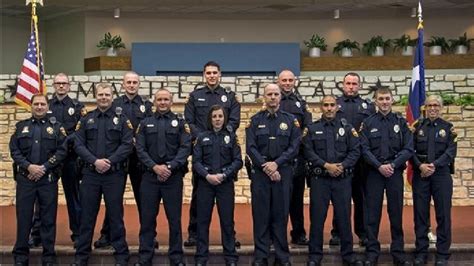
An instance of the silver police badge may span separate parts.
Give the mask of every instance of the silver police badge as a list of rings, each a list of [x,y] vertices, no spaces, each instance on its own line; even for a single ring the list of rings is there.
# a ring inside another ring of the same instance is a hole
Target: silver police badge
[[[280,125],[280,129],[283,130],[287,130],[288,129],[288,125],[286,123],[282,122]]]
[[[118,117],[114,117],[113,119],[113,123],[116,125],[117,125],[119,121]]]
[[[71,107],[68,109],[68,113],[70,116],[74,115],[75,111],[73,107]]]
[[[224,138],[224,140],[225,144],[229,144],[230,140],[230,136],[226,135]]]
[[[444,138],[446,135],[446,131],[444,129],[440,129],[439,134],[440,136]]]
[[[176,119],[171,121],[171,125],[174,127],[177,127],[178,126],[178,122]]]
[[[367,109],[368,105],[367,107],[367,103],[363,102],[362,104],[362,108],[365,109]]]
[[[29,127],[27,126],[25,126],[22,131],[22,133],[29,133]]]
[[[338,132],[340,136],[344,136],[345,132],[344,128],[339,128]]]
[[[89,118],[91,119],[88,119],[87,124],[93,124],[94,123],[94,119],[93,118]]]
[[[302,107],[301,106],[301,103],[298,101],[295,103],[298,108]]]
[[[400,127],[397,123],[396,125],[394,125],[393,129],[395,133],[398,133],[400,131]]]
[[[419,136],[424,136],[424,132],[421,128],[418,133]]]
[[[228,100],[226,95],[222,95],[221,97],[221,101],[225,103],[226,101],[227,103],[227,99]]]
[[[146,109],[145,110],[145,105],[140,105],[140,107],[139,107],[141,112],[144,113],[145,113]]]

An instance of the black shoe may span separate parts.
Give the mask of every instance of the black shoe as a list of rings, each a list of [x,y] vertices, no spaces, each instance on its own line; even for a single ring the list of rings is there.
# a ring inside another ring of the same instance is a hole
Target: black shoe
[[[29,248],[36,248],[41,246],[41,238],[37,237],[30,237],[29,241],[28,242]]]
[[[355,259],[350,261],[343,260],[343,265],[346,266],[364,266],[364,262],[363,262],[360,260]]]
[[[13,265],[18,266],[28,266],[29,262],[28,264],[28,261],[24,261],[26,262],[15,262],[15,264]]]
[[[308,245],[309,243],[309,242],[305,235],[301,235],[299,238],[295,239],[293,239],[291,240],[291,244],[298,245]]]
[[[319,261],[308,261],[307,264],[307,266],[320,266],[321,264],[321,262]]]
[[[172,265],[177,266],[185,266],[187,265],[183,262],[175,262],[177,263],[173,263]]]
[[[205,266],[208,264],[205,262],[198,262],[194,265],[197,266]]]
[[[364,262],[364,266],[373,266],[377,265],[377,262],[372,260],[367,260]]]
[[[145,265],[139,262],[138,262],[133,265],[135,266],[143,266]]]
[[[115,266],[126,266],[129,264],[126,262],[119,262],[115,263]]]
[[[333,235],[329,241],[329,245],[332,246],[336,246],[340,245],[340,240],[339,236],[335,235]]]
[[[43,261],[42,266],[52,266],[57,265],[55,263],[51,262],[44,262]]]
[[[413,260],[413,265],[416,266],[421,266],[426,264],[426,259],[422,258],[415,258],[414,262]]]
[[[237,266],[237,263],[235,262],[226,262],[226,266]]]
[[[252,264],[252,266],[268,266],[268,262],[265,258],[264,260],[254,261]]]
[[[98,249],[101,248],[107,248],[111,247],[111,243],[108,237],[104,235],[101,235],[101,236],[98,240],[94,242],[94,248]]]
[[[87,263],[81,262],[74,262],[69,265],[71,266],[87,266]]]
[[[361,238],[363,239],[359,239],[359,245],[360,247],[364,247],[367,246],[368,242],[368,239],[366,238]]]
[[[187,240],[185,241],[184,241],[183,245],[186,247],[191,247],[196,246],[196,237],[194,236],[189,236]]]
[[[292,265],[291,262],[285,262],[275,261],[274,266],[290,266]]]
[[[236,249],[240,249],[241,245],[240,241],[236,240],[235,241],[235,247]]]
[[[413,265],[407,260],[403,260],[403,259],[401,260],[394,260],[393,263],[394,265],[399,266],[409,266]]]
[[[447,260],[441,259],[436,259],[435,266],[444,266],[448,265],[448,264]]]
[[[158,240],[154,239],[154,249],[159,249],[159,244]]]

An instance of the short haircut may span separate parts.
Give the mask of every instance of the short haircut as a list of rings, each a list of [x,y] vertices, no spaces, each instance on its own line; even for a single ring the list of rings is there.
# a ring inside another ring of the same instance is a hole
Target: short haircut
[[[322,102],[325,100],[323,99],[330,98],[334,99],[334,101],[338,101],[337,100],[336,96],[332,95],[333,94],[329,94],[322,97],[324,98],[321,99],[321,103]]]
[[[169,93],[171,97],[171,101],[173,100],[173,96],[171,92],[168,88],[164,87],[160,87],[160,89],[159,87],[155,93],[154,94],[155,99],[156,97],[156,96],[159,92],[164,91],[168,92]]]
[[[388,88],[378,88],[375,92],[374,94],[374,98],[377,98],[379,94],[391,94],[389,95],[393,96],[392,91]]]
[[[59,73],[58,73],[55,75],[53,80],[57,79],[56,78],[56,77],[60,77],[61,76],[66,77],[69,82],[69,78],[68,75],[62,72],[61,72]]]
[[[48,100],[48,96],[41,93],[35,93],[37,94],[33,94],[30,101],[31,101],[32,104],[34,100],[34,99],[40,97],[40,98],[43,97],[46,101],[47,103],[49,99]]]
[[[216,67],[220,72],[220,66],[217,62],[213,61],[209,61],[204,65],[203,70],[204,72],[208,66],[212,66]]]
[[[225,128],[227,124],[228,115],[227,114],[224,107],[220,105],[213,105],[209,110],[208,116],[207,119],[207,126],[209,130],[211,130],[213,129],[212,122],[212,114],[213,112],[218,110],[222,110],[224,115],[224,122],[223,127]]]
[[[425,99],[425,103],[423,104],[427,105],[430,101],[437,101],[440,105],[442,108],[444,105],[443,100],[441,96],[439,95],[430,95]]]
[[[358,79],[359,83],[361,82],[361,78],[359,74],[354,72],[349,72],[346,74],[345,75],[343,79],[344,82],[346,80],[344,79],[348,76],[356,76]]]
[[[96,90],[96,95],[99,89],[108,89],[106,88],[110,89],[111,93],[112,93],[113,90],[111,85],[108,83],[99,83],[98,85],[97,83]]]

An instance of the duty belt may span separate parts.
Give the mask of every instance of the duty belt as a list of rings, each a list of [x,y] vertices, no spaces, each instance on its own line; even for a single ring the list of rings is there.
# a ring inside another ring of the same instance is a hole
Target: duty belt
[[[110,169],[106,172],[113,172],[125,169],[126,167],[126,163],[124,162],[120,163],[118,163],[111,165]],[[85,163],[85,167],[88,169],[95,171],[95,164]]]

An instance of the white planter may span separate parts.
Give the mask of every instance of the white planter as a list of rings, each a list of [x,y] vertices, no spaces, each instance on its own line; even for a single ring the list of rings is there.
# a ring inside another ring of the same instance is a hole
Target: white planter
[[[429,50],[430,55],[441,55],[442,53],[442,51],[441,46],[431,46]]]
[[[384,56],[384,51],[383,47],[379,46],[376,46],[374,53],[373,51],[371,55],[374,56],[378,57],[379,56]]]
[[[343,48],[341,52],[341,56],[344,57],[351,57],[353,56],[352,49],[350,48]]]
[[[109,56],[117,56],[117,50],[115,48],[111,47],[107,49],[107,51],[106,55]]]
[[[454,53],[457,54],[467,54],[468,48],[467,50],[467,46],[463,45],[459,45],[455,47],[455,49]]]
[[[403,47],[402,54],[404,56],[411,56],[413,55],[414,47],[412,46],[408,46],[404,48]]]
[[[320,57],[321,55],[321,49],[317,47],[312,47],[314,48],[310,48],[309,51],[309,57]]]

